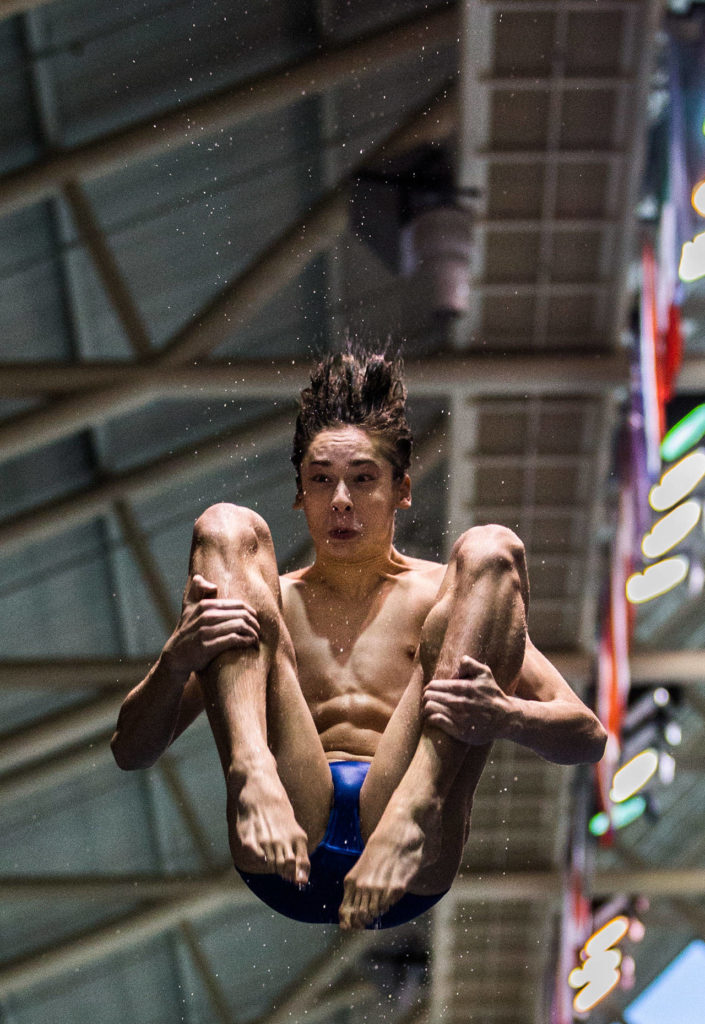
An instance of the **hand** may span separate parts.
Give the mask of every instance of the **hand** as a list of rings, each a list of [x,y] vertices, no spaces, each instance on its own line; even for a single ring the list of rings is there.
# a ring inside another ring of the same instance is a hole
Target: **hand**
[[[496,681],[489,667],[465,655],[461,660],[457,679],[432,679],[423,690],[421,711],[423,721],[440,729],[456,739],[472,745],[482,745],[502,736],[512,710],[512,698],[503,691]]]
[[[260,629],[256,613],[249,605],[238,599],[217,598],[217,585],[207,581],[202,575],[195,574],[189,581],[185,591],[180,619],[174,631],[164,646],[162,656],[173,672],[186,675],[202,670],[217,656],[225,650],[258,646]]]

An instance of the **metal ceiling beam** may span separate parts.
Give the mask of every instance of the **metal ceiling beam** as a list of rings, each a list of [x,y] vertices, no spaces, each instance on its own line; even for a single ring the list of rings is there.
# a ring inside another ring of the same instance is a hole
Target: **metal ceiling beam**
[[[0,693],[3,689],[98,690],[125,692],[143,678],[154,659],[79,659],[0,661]],[[682,684],[687,685],[705,682],[705,651],[695,650],[657,650],[632,653],[630,659],[632,685]],[[593,665],[591,653],[585,651],[549,650],[545,654],[559,670],[571,680],[582,680],[589,676]],[[64,712],[69,716],[75,712]]]
[[[57,787],[64,783],[75,780],[76,776],[83,775],[88,779],[95,771],[116,770],[109,744],[110,737],[114,729],[114,720],[109,729],[104,734],[96,734],[91,742],[82,747],[49,757],[37,763],[31,764],[0,778],[0,804],[7,805],[16,802],[27,802],[46,789]]]
[[[89,690],[121,691],[125,692],[142,679],[151,666],[153,659],[135,658],[109,658],[52,660],[0,661],[0,691],[5,688],[22,689]]]
[[[671,651],[657,650],[632,653],[630,657],[630,673],[632,685],[644,685],[695,684],[705,682],[705,652],[701,649]]]
[[[615,247],[612,257],[614,280],[613,301],[607,328],[607,336],[616,338],[628,320],[629,303],[633,300],[633,292],[628,286],[630,262],[636,247],[637,220],[635,213],[642,177],[647,134],[648,102],[654,70],[659,30],[663,14],[662,0],[644,0],[628,10],[628,19],[631,23],[631,48],[623,49],[623,65],[632,66],[636,90],[628,112],[623,108],[625,123],[621,132],[627,151],[620,183],[618,208],[622,210],[622,223],[615,237]]]
[[[479,225],[487,230],[491,234],[514,232],[537,232],[543,228],[556,233],[585,232],[600,232],[607,228],[613,228],[619,224],[618,218],[598,217],[517,217],[507,216],[499,218],[477,218],[474,222],[475,226]]]
[[[180,925],[182,921],[202,918],[222,910],[225,906],[246,907],[252,905],[252,895],[233,873],[229,870],[227,880],[208,883],[195,893],[140,912],[127,915],[72,941],[60,944],[0,969],[0,998],[96,963],[122,950],[140,945]]]
[[[380,941],[379,933],[364,933],[340,935],[323,955],[317,958],[311,966],[303,972],[277,1002],[274,1008],[256,1019],[252,1024],[288,1024],[299,1015],[306,1021],[317,1000],[337,992],[339,978],[350,969],[351,963]]]
[[[290,360],[252,360],[213,361],[195,366],[171,366],[146,373],[143,366],[123,363],[43,364],[0,364],[0,395],[17,398],[44,393],[78,392],[106,388],[111,382],[128,395],[134,390],[133,406],[158,398],[182,398],[223,396],[245,398],[295,397],[307,382],[308,364]],[[629,360],[626,353],[567,351],[561,354],[505,352],[495,354],[446,356],[441,354],[422,360],[406,357],[406,379],[412,394],[444,396],[457,386],[481,397],[523,397],[528,394],[553,396],[565,394],[572,396],[600,394],[605,390],[624,387],[628,381]],[[705,358],[685,360],[683,392],[699,390],[686,375],[692,370],[705,383]]]
[[[63,195],[71,213],[79,238],[89,254],[101,281],[107,298],[119,320],[134,354],[141,357],[150,355],[152,348],[150,338],[142,316],[136,304],[122,272],[83,188],[75,182],[67,182],[63,188]]]
[[[705,868],[679,868],[622,868],[597,871],[588,881],[589,892],[597,898],[620,893],[645,895],[656,898],[673,896],[698,898],[705,895]],[[511,902],[515,900],[562,899],[563,876],[560,871],[532,872],[483,873],[463,875],[454,882],[452,892],[456,900],[487,902]]]
[[[555,75],[500,76],[488,74],[480,76],[480,81],[489,88],[495,90],[509,90],[513,92],[563,90],[589,91],[603,89],[612,90],[635,84],[632,76],[624,75]],[[555,7],[557,11],[566,9],[563,5]]]
[[[335,190],[317,203],[308,214],[286,229],[280,237],[244,271],[191,319],[188,326],[173,337],[154,359],[140,365],[137,377],[133,375],[129,384],[123,379],[97,391],[73,395],[0,424],[0,458],[6,459],[20,455],[117,415],[133,411],[147,404],[160,393],[159,381],[168,376],[168,370],[175,362],[191,360],[205,354],[231,336],[252,317],[309,262],[345,230],[348,216],[347,198],[342,190]]]
[[[162,573],[145,534],[129,502],[122,499],[114,503],[113,508],[125,541],[152,601],[160,623],[168,634],[178,620],[181,604],[174,597]]]
[[[76,900],[105,901],[107,912],[112,905],[135,901],[153,902],[161,901],[167,903],[174,900],[196,897],[206,891],[218,886],[224,893],[233,887],[241,889],[238,898],[241,902],[256,902],[256,898],[229,866],[212,874],[196,876],[192,873],[164,876],[137,874],[113,875],[62,875],[50,876],[0,877],[0,896],[4,899],[28,901],[65,900],[69,902]]]
[[[233,1024],[232,1011],[228,1000],[217,974],[212,968],[195,931],[189,922],[183,920],[179,929],[180,936],[186,947],[193,966],[200,978],[208,997],[215,1019],[222,1024]]]
[[[86,935],[0,968],[0,998],[99,961],[117,952],[140,945],[188,920],[205,917],[229,905],[244,907],[252,905],[254,897],[229,869],[219,879],[185,883],[187,894],[145,911],[134,913]],[[546,900],[559,902],[562,897],[563,874],[550,872],[502,872],[463,876],[455,881],[452,891],[453,904],[462,901],[483,903]],[[589,888],[594,896],[637,893],[653,897],[699,897],[705,894],[705,869],[622,869],[596,872]],[[112,903],[116,892],[110,880],[85,882],[69,879],[49,880],[26,879],[21,883],[0,879],[0,894],[5,898],[30,898],[46,899],[56,895],[78,897],[83,884],[85,898],[100,899],[100,885],[105,899]],[[285,1003],[276,1016],[264,1018],[268,1024],[279,1024],[281,1013],[289,1010]],[[321,971],[333,969],[339,958],[333,957]],[[362,943],[374,942],[374,937],[358,936]],[[138,887],[131,894],[146,892]]]
[[[45,720],[6,736],[0,749],[0,774],[15,771],[36,762],[59,754],[75,744],[87,741],[113,727],[127,687],[122,680],[120,694],[106,696],[89,704],[52,716]],[[165,626],[169,630],[175,614],[170,605],[170,597],[151,555],[149,548],[143,538],[135,537],[135,547],[141,550],[139,556]],[[443,459],[445,438],[441,423],[437,422],[435,428],[414,451],[414,462],[417,467],[416,480],[423,479]],[[35,664],[34,670],[29,670],[27,664],[21,667],[18,673],[35,687],[40,676],[51,688],[57,685],[57,665],[41,668]],[[161,761],[167,783],[173,790],[180,785],[177,775],[167,758]],[[138,661],[131,685],[135,685],[144,677],[149,665]],[[83,664],[81,668],[95,686],[96,666]],[[81,689],[81,681],[69,671],[65,673],[76,689]],[[139,533],[137,524],[131,522],[133,515],[128,513],[129,532]],[[176,803],[187,808],[188,802],[185,794]],[[306,547],[313,558],[312,546],[307,541]],[[201,849],[205,859],[208,864],[208,850]],[[0,688],[2,685],[2,663],[0,663]]]
[[[109,695],[79,708],[48,717],[37,724],[25,727],[4,737],[0,750],[0,774],[16,771],[28,765],[58,754],[69,747],[79,744],[86,744],[95,737],[114,727],[122,700],[122,695]]]
[[[198,477],[215,468],[228,466],[234,455],[255,445],[258,454],[270,447],[289,446],[295,415],[285,410],[279,414],[200,443],[122,474],[106,479],[71,496],[53,501],[0,523],[0,543],[5,551],[15,550],[29,543],[54,536],[68,528],[78,526],[99,514],[108,512],[117,503],[121,508],[126,498],[144,497],[156,493],[175,479],[184,480]],[[438,448],[438,438],[432,438],[429,444],[420,446],[417,456],[421,458],[421,473],[428,472],[438,461],[432,449]],[[174,621],[168,594],[161,594],[160,607],[165,623]],[[146,569],[149,559],[147,550],[142,552]]]
[[[23,14],[54,1],[52,0],[0,0],[0,21],[18,15]]]
[[[586,416],[583,431],[583,449],[593,450],[593,458],[589,476],[589,485],[586,490],[585,515],[586,547],[577,598],[580,604],[579,625],[576,640],[587,651],[594,642],[604,567],[601,556],[601,525],[608,520],[606,515],[607,497],[607,483],[613,458],[613,442],[620,417],[620,403],[616,394],[612,393],[602,396],[596,422],[592,416]]]
[[[89,767],[113,764],[107,742],[125,693],[143,678],[152,662],[139,660],[129,663],[114,661],[0,663],[0,687],[83,689],[108,683],[120,692],[22,729],[4,738],[0,761],[0,772],[14,774],[0,782],[0,800],[9,801],[28,797],[62,779],[69,779]],[[652,685],[691,685],[705,683],[705,656],[701,650],[687,651],[659,651],[633,654],[630,660],[632,685],[636,687]],[[593,662],[589,653],[548,651],[547,656],[569,681],[579,689],[591,678]],[[82,749],[65,752],[78,743],[83,743]]]
[[[541,193],[541,211],[544,222],[540,233],[536,272],[537,291],[534,303],[533,326],[533,338],[536,346],[545,346],[549,328],[552,304],[551,299],[555,296],[552,265],[554,261],[555,239],[546,222],[555,219],[557,211],[557,200],[559,168],[556,162],[550,161],[545,168]],[[565,6],[559,6],[553,20],[553,31],[551,65],[551,73],[548,79],[549,94],[547,98],[546,139],[546,150],[554,153],[560,151],[564,117],[564,94],[561,85],[564,79],[569,19]]]
[[[507,147],[495,150],[487,149],[478,151],[476,155],[478,160],[484,160],[496,164],[508,164],[515,166],[530,164],[552,163],[569,164],[597,164],[612,163],[623,164],[628,156],[627,152],[618,148],[602,149],[598,148],[586,149],[564,149],[549,151],[545,149],[535,149]]]
[[[132,369],[131,384],[124,377],[114,378],[98,391],[68,397],[0,424],[0,460],[14,457],[108,419],[112,416],[139,408],[160,394],[160,382],[168,378],[175,364],[190,362],[207,355],[246,323],[275,295],[345,231],[348,221],[348,200],[345,186],[339,186],[327,193],[303,216],[287,228],[252,264],[194,316],[185,328],[175,334],[153,358]],[[404,124],[389,133],[365,154],[365,161],[378,159],[402,139],[413,138],[416,127],[423,124],[429,109],[433,109],[437,97],[419,111],[415,111]]]
[[[0,545],[6,551],[17,550],[29,543],[55,536],[67,529],[84,524],[95,516],[109,511],[116,500],[145,497],[159,492],[172,481],[195,479],[216,468],[237,465],[233,460],[254,448],[260,454],[270,448],[290,444],[294,414],[285,410],[275,416],[218,436],[108,479],[68,497],[47,503],[0,523]]]
[[[300,101],[303,97],[329,90],[355,77],[373,73],[412,54],[455,43],[458,31],[457,13],[453,6],[444,6],[439,10],[413,19],[303,61],[276,70],[204,100],[181,106],[167,114],[151,118],[126,130],[50,157],[29,167],[0,178],[0,215],[12,212],[47,198],[69,181],[85,181],[123,170],[128,165],[203,139],[253,117],[261,117]]]
[[[609,282],[603,281],[526,281],[477,281],[474,285],[475,291],[488,296],[536,297],[540,296],[551,297],[571,297],[585,295],[601,295],[606,292],[609,287]]]
[[[480,0],[483,6],[499,11],[529,13],[555,13],[560,6],[570,12],[583,12],[592,14],[596,13],[595,0]],[[600,0],[600,10],[628,10],[640,5],[644,0]]]

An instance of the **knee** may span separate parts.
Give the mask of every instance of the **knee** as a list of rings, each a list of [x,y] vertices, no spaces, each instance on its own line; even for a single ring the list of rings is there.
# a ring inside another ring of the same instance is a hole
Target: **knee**
[[[211,506],[198,517],[194,524],[193,537],[195,546],[222,548],[231,548],[235,544],[254,553],[264,539],[269,537],[269,530],[265,521],[257,513],[245,507],[223,502]]]
[[[497,573],[508,572],[517,573],[523,581],[526,574],[526,562],[524,545],[518,536],[509,528],[496,524],[472,527],[461,535],[454,546],[451,557],[461,575],[476,576],[488,571]]]

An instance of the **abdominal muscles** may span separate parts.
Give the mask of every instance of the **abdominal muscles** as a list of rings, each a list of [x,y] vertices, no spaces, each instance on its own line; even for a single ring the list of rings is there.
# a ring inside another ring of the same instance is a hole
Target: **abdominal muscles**
[[[311,708],[312,714],[324,748],[329,758],[369,759],[374,755],[380,738],[394,710],[392,706],[369,694],[349,693],[337,695]]]

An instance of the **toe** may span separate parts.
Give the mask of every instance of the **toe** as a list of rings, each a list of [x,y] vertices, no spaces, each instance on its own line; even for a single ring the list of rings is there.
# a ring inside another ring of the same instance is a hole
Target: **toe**
[[[379,890],[375,890],[370,895],[368,907],[369,921],[368,923],[370,923],[379,917],[384,912],[383,907],[382,892]]]
[[[303,840],[299,840],[296,845],[295,854],[295,862],[294,881],[299,885],[305,885],[308,881],[310,873],[310,862],[307,851],[307,843]]]
[[[277,873],[286,881],[293,883],[295,879],[296,863],[293,850],[287,850],[284,846],[280,846],[278,850],[277,865]]]
[[[369,890],[357,888],[353,902],[351,920],[351,925],[354,930],[363,930],[369,922]]]

